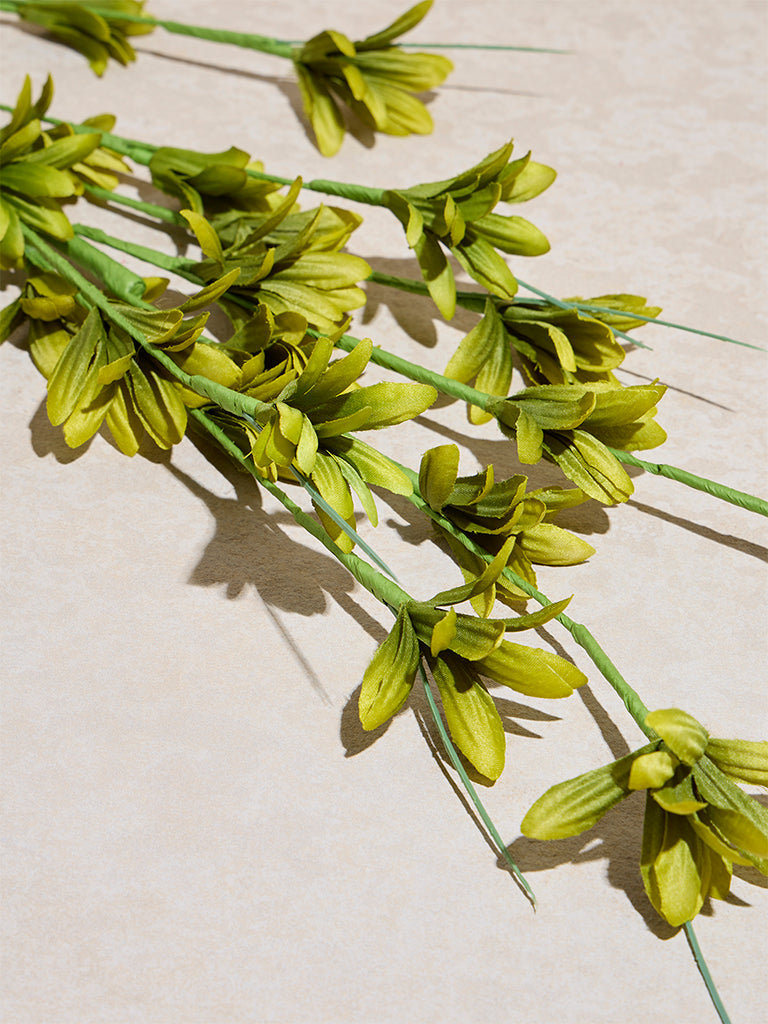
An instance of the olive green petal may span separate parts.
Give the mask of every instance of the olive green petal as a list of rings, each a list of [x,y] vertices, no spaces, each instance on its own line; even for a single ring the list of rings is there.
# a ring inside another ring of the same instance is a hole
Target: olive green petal
[[[460,454],[457,445],[449,444],[434,447],[426,451],[422,457],[419,475],[419,489],[424,499],[433,510],[440,511],[451,496],[458,472]]]
[[[521,832],[528,837],[544,840],[566,838],[577,835],[591,828],[614,806],[631,793],[628,784],[632,764],[636,757],[656,749],[659,743],[652,743],[612,763],[552,786],[529,809],[521,824]]]
[[[361,52],[385,47],[392,43],[394,39],[408,32],[421,22],[432,6],[433,0],[422,0],[408,9],[385,28],[360,40],[355,42],[355,49]]]
[[[548,455],[562,470],[566,476],[586,494],[607,505],[625,502],[632,494],[634,489],[631,479],[616,458],[599,440],[585,431],[579,429],[562,433],[546,432],[543,447]]]
[[[647,797],[641,858],[641,870],[647,894],[655,909],[672,926],[677,927],[693,919],[703,905],[702,886],[702,871],[707,855],[701,851],[701,843],[685,817],[664,812],[648,793]]]
[[[430,666],[439,690],[444,711],[450,734],[457,747],[479,772],[493,782],[503,773],[506,743],[503,724],[492,698],[486,689],[461,660],[447,653],[438,658],[430,659]]]
[[[493,294],[503,299],[513,299],[518,289],[517,282],[509,267],[490,242],[485,237],[479,237],[472,232],[468,231],[461,243],[450,247],[453,254],[459,263],[470,276]]]
[[[495,650],[476,662],[477,670],[486,677],[528,696],[557,699],[570,696],[575,689],[587,682],[587,677],[571,663],[553,653],[503,640]]]
[[[301,63],[294,64],[304,108],[315,135],[320,152],[325,156],[331,156],[338,152],[342,144],[345,132],[343,117],[329,90],[318,76],[314,75],[310,69]]]
[[[710,737],[707,744],[706,754],[725,775],[746,783],[768,786],[768,741],[730,740]]]
[[[410,694],[419,662],[420,654],[418,641],[405,608],[401,607],[392,631],[376,651],[364,675],[358,701],[359,718],[364,729],[371,730],[378,728],[398,711]]]
[[[582,538],[551,523],[540,523],[522,530],[519,537],[519,544],[522,550],[534,564],[566,566],[580,564],[596,553],[594,547]]]
[[[708,740],[708,732],[696,719],[680,709],[673,708],[651,711],[644,722],[659,735],[670,749],[684,764],[694,765],[705,751]]]

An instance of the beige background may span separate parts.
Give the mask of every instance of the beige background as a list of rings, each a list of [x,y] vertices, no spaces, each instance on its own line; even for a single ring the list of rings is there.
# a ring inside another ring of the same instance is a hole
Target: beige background
[[[44,417],[44,383],[19,344],[0,351],[3,430],[2,563],[4,824],[3,1015],[8,1024],[296,1024],[394,1022],[644,1024],[663,1019],[689,1024],[716,1019],[685,940],[658,920],[645,899],[637,869],[643,800],[633,797],[581,839],[541,846],[519,837],[519,821],[532,800],[553,782],[619,756],[642,741],[620,702],[560,626],[531,639],[574,657],[592,678],[581,694],[559,704],[500,696],[509,731],[507,774],[482,796],[540,899],[534,915],[485,841],[425,735],[419,697],[380,735],[364,738],[355,719],[356,688],[373,649],[389,627],[386,614],[266,496],[192,444],[128,461],[102,437],[72,453]],[[82,59],[1,17],[3,99],[12,103],[27,71],[38,88],[50,69],[56,80],[55,115],[76,119],[110,109],[126,136],[214,150],[237,143],[278,172],[396,186],[450,176],[507,140],[560,170],[557,185],[525,210],[553,242],[547,257],[513,263],[522,278],[560,295],[632,291],[648,295],[670,319],[766,345],[766,55],[768,8],[764,2],[438,2],[413,40],[494,42],[568,49],[569,55],[456,51],[456,72],[431,105],[436,131],[428,138],[348,138],[338,158],[324,161],[304,131],[289,65],[274,58],[161,33],[138,40],[139,61],[95,79]],[[583,508],[569,518],[599,549],[588,565],[540,571],[541,588],[555,597],[575,592],[570,612],[590,627],[649,706],[683,706],[720,736],[766,736],[765,520],[672,483],[639,475],[634,498],[621,509]],[[766,493],[766,355],[654,326],[640,335],[654,350],[631,352],[621,378],[628,384],[658,377],[670,387],[659,414],[671,437],[658,457],[749,491]],[[768,893],[736,877],[731,900],[708,905],[695,927],[733,1022],[757,1024],[764,1012]],[[399,15],[403,2],[212,3],[154,0],[153,14],[298,38],[333,25],[355,38]],[[473,321],[466,313],[444,325],[425,302],[374,288],[356,331],[439,370]],[[380,500],[381,527],[359,527],[417,597],[456,583],[456,575],[405,502]],[[491,426],[469,433],[460,404],[442,404],[405,429],[380,434],[381,447],[406,462],[428,445],[458,440],[466,473],[491,459],[505,475],[515,470],[512,449]],[[356,246],[378,269],[413,272],[398,226],[380,211],[366,211]],[[80,216],[154,245],[159,236],[145,225],[86,210]],[[556,480],[554,469],[532,472],[533,481]]]

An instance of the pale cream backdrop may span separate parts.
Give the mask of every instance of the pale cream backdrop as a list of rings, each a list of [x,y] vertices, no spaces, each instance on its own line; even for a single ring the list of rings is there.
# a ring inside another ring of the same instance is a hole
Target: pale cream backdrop
[[[129,461],[100,435],[82,452],[70,452],[44,415],[44,383],[17,338],[1,349],[2,495],[3,1019],[10,1024],[476,1024],[650,1024],[660,1019],[693,1024],[716,1019],[685,939],[660,922],[646,902],[638,870],[643,798],[629,800],[583,838],[548,846],[521,839],[518,825],[529,804],[552,783],[618,757],[643,741],[623,706],[565,631],[553,625],[531,642],[566,653],[590,675],[590,686],[563,703],[499,694],[509,730],[507,773],[482,796],[539,898],[535,914],[485,840],[421,729],[421,698],[368,743],[356,724],[354,698],[365,666],[389,626],[388,616],[270,498],[191,442]],[[403,186],[453,175],[514,136],[517,149],[559,169],[557,184],[524,210],[552,240],[550,255],[512,264],[522,278],[560,296],[635,291],[664,307],[667,318],[766,345],[766,3],[439,0],[411,39],[554,47],[569,55],[456,51],[454,75],[431,103],[435,133],[424,138],[348,137],[336,159],[320,157],[297,113],[297,88],[287,61],[158,32],[137,40],[138,63],[95,78],[81,56],[19,28],[2,13],[2,96],[11,104],[27,72],[38,90],[49,70],[55,75],[54,115],[74,120],[111,110],[125,136],[214,151],[238,144],[276,173]],[[570,612],[589,626],[648,705],[685,707],[717,735],[766,738],[766,520],[667,481],[638,474],[633,500],[608,512],[588,505],[568,518],[598,549],[587,565],[540,571],[541,588],[554,597],[575,593]],[[627,356],[625,384],[658,378],[670,387],[658,413],[670,436],[658,458],[752,492],[766,493],[766,355],[710,339],[650,327],[638,335],[653,347]],[[768,893],[736,877],[730,901],[707,904],[695,927],[734,1023],[765,1020]],[[302,39],[331,26],[357,38],[386,25],[407,6],[406,0],[211,3],[153,0],[154,15]],[[353,330],[439,370],[474,319],[461,312],[449,326],[423,301],[370,287],[371,304]],[[405,502],[382,499],[380,528],[359,527],[417,597],[457,583],[457,574]],[[515,471],[513,449],[491,425],[469,432],[462,405],[441,403],[410,426],[379,434],[381,448],[407,462],[429,445],[458,441],[465,473],[492,459],[503,474]],[[380,211],[367,210],[354,244],[378,269],[414,273],[398,224]],[[174,245],[141,222],[87,209],[79,216],[147,244]],[[559,479],[553,468],[539,468],[533,481]]]

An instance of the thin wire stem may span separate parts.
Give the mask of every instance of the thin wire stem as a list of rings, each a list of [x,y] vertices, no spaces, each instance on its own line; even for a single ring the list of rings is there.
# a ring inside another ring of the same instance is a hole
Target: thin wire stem
[[[723,1004],[699,944],[693,928],[693,924],[690,920],[683,927],[696,963],[703,979],[710,997],[722,1024],[731,1024],[729,1016]]]

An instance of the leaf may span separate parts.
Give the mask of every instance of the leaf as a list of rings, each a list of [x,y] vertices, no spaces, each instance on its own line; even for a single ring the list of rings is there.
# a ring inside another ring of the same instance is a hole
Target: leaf
[[[705,751],[708,739],[708,733],[698,721],[680,709],[673,708],[653,711],[648,714],[645,721],[664,741],[669,748],[682,762],[690,766],[694,765]]]
[[[204,254],[215,261],[223,267],[224,263],[224,255],[220,240],[214,229],[204,216],[191,210],[180,210],[181,214],[190,225]]]
[[[475,665],[481,674],[503,685],[529,696],[548,698],[561,698],[570,696],[573,690],[587,682],[587,677],[570,662],[553,653],[503,640],[497,648],[478,661]]]
[[[357,438],[339,437],[325,440],[324,448],[353,465],[363,479],[367,484],[381,486],[393,493],[407,496],[413,493],[413,486],[409,477],[387,457],[369,445]]]
[[[705,753],[725,775],[743,782],[768,786],[768,741],[729,740],[709,737]]]
[[[426,16],[432,5],[432,0],[423,0],[410,8],[384,29],[355,43],[355,49],[362,53],[368,50],[382,48],[391,43],[396,38],[411,30]]]
[[[613,454],[596,438],[585,431],[578,429],[566,432],[545,434],[543,448],[552,461],[559,465],[565,475],[586,494],[605,504],[612,504],[626,501],[634,491],[631,479]]]
[[[684,816],[666,813],[647,793],[641,859],[641,869],[647,894],[656,911],[675,927],[693,919],[701,908],[703,902],[702,889],[702,867],[705,855],[700,851],[700,841]]]
[[[375,653],[363,677],[358,704],[360,720],[363,728],[370,731],[379,727],[398,711],[410,693],[418,667],[420,655],[419,644],[404,605],[400,606],[394,628]]]
[[[472,230],[487,244],[508,254],[532,257],[545,254],[549,251],[550,245],[545,235],[534,225],[524,218],[517,216],[506,216],[490,213],[473,223]]]
[[[492,698],[483,685],[471,673],[461,660],[447,653],[430,660],[430,666],[439,690],[448,727],[454,743],[481,774],[494,781],[501,775],[504,767],[506,741],[502,722]]]
[[[430,295],[442,316],[447,320],[451,320],[455,312],[456,300],[456,287],[453,271],[436,237],[425,230],[420,235],[413,248]]]
[[[451,252],[467,273],[494,295],[504,299],[513,299],[517,291],[517,282],[509,267],[493,246],[486,238],[475,235],[473,230],[468,230],[464,238],[459,245],[451,246]]]
[[[340,111],[324,82],[303,63],[296,61],[294,65],[303,105],[314,132],[320,152],[325,156],[331,156],[338,152],[344,137],[344,122]]]
[[[426,451],[422,457],[419,475],[419,490],[427,504],[435,511],[440,511],[446,503],[452,492],[457,477],[460,453],[456,445],[451,444],[434,447]]]
[[[93,366],[98,362],[99,355],[106,343],[106,333],[98,310],[94,306],[89,312],[83,324],[73,336],[57,364],[48,382],[47,411],[50,422],[54,425],[62,424],[74,410]]]
[[[678,766],[669,783],[652,790],[652,796],[663,809],[671,813],[686,815],[690,815],[704,808],[706,804],[699,800],[693,786],[693,776],[686,766]],[[666,754],[666,751],[659,751],[660,754]]]
[[[595,554],[595,550],[591,544],[570,532],[550,523],[540,523],[523,529],[519,536],[520,547],[534,564],[555,565],[572,565],[581,563]]]
[[[631,767],[628,785],[631,790],[655,788],[661,787],[672,778],[679,761],[665,750],[656,750],[636,757]]]
[[[559,839],[577,835],[593,827],[607,811],[629,795],[629,775],[635,758],[658,748],[656,741],[612,763],[550,787],[529,809],[521,824],[521,832],[532,839]]]
[[[344,394],[312,411],[313,419],[323,420],[347,416],[367,406],[371,408],[371,415],[365,425],[365,429],[378,429],[398,424],[419,415],[434,402],[437,395],[436,390],[430,385],[414,383],[382,382]]]

